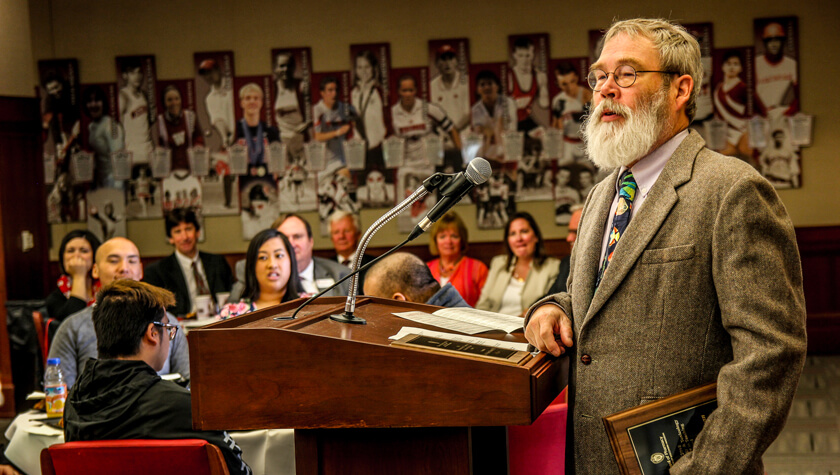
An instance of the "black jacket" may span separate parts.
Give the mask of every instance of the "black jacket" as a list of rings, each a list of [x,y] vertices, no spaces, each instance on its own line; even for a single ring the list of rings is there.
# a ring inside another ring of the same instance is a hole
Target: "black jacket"
[[[162,380],[147,363],[135,360],[91,359],[70,391],[64,413],[66,441],[125,439],[203,439],[217,446],[222,452],[231,474],[251,474],[251,469],[241,460],[241,450],[225,432],[213,431],[194,431],[192,427],[190,392],[173,382]]]
[[[150,264],[145,271],[143,281],[168,290],[174,293],[176,298],[176,305],[166,309],[177,317],[188,314],[191,310],[192,305],[189,296],[189,290],[182,270],[174,253],[169,256]],[[224,256],[199,251],[199,257],[205,272],[209,290],[215,294],[219,293],[230,292],[233,284],[233,274]]]

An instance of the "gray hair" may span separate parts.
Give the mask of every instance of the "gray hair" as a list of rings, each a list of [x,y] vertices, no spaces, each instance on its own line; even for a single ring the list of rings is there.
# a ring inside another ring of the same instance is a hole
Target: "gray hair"
[[[361,233],[361,225],[359,216],[357,214],[351,213],[345,210],[335,210],[329,217],[329,223],[331,227],[333,223],[335,223],[347,217],[351,218],[357,233]]]
[[[604,36],[604,43],[621,34],[625,34],[631,37],[642,36],[652,41],[660,56],[660,69],[678,71],[682,74],[687,74],[695,81],[686,106],[686,113],[690,123],[694,118],[697,108],[696,99],[701,87],[703,75],[703,69],[699,44],[694,36],[681,26],[663,19],[633,19],[614,22]],[[665,83],[670,84],[670,76]]]

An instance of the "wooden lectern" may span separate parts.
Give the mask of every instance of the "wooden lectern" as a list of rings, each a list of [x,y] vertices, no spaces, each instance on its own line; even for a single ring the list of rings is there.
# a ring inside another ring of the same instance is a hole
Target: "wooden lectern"
[[[566,361],[542,354],[514,364],[391,345],[389,338],[405,326],[447,331],[396,317],[391,313],[415,310],[431,313],[440,307],[360,296],[354,314],[368,321],[366,325],[352,325],[329,320],[330,315],[344,312],[345,297],[322,297],[303,309],[295,320],[274,320],[279,316],[291,316],[302,299],[213,324],[189,332],[193,425],[200,430],[250,430],[268,428],[294,428],[297,474],[368,473],[507,473],[506,426],[531,424],[560,392],[565,383]],[[477,336],[525,343],[523,333],[506,334],[500,331]]]

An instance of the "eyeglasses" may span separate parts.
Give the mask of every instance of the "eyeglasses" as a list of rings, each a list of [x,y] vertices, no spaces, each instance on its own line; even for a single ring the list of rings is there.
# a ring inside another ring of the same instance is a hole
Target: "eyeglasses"
[[[170,341],[174,340],[178,330],[178,325],[171,324],[154,321],[153,324],[157,326],[163,327],[169,331],[169,339]]]
[[[681,74],[677,71],[647,70],[636,71],[632,66],[626,65],[622,65],[617,67],[613,73],[608,73],[600,69],[595,69],[589,72],[587,79],[589,85],[593,90],[597,92],[601,90],[608,79],[609,74],[613,74],[615,82],[619,87],[626,88],[632,86],[635,82],[639,73],[652,73],[675,74]]]

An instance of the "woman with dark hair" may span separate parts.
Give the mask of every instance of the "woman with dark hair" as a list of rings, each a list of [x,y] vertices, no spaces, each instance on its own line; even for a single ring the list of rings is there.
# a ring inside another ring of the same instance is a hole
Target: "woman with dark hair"
[[[511,217],[505,228],[506,255],[495,256],[492,260],[487,280],[475,308],[517,316],[524,316],[524,312],[539,299],[544,296],[559,274],[559,259],[546,256],[541,232],[534,218],[528,212],[518,212]]]
[[[229,303],[222,308],[219,318],[224,319],[239,315],[307,296],[300,281],[294,250],[286,236],[275,229],[267,229],[260,232],[251,240],[246,254],[245,285],[241,301],[235,304]]]
[[[432,254],[440,257],[427,263],[434,277],[443,286],[450,282],[470,306],[475,306],[488,275],[488,268],[482,261],[465,256],[468,243],[468,232],[465,225],[457,213],[450,211],[433,224],[430,233],[429,247]]]
[[[99,288],[99,281],[93,278],[91,272],[94,262],[95,253],[100,244],[99,239],[92,233],[86,230],[72,230],[61,241],[58,254],[58,259],[61,275],[57,282],[57,288],[50,293],[45,302],[49,318],[62,321],[70,315],[83,309],[94,302],[96,292]]]

